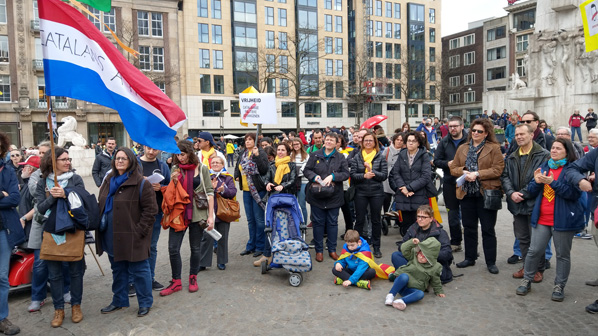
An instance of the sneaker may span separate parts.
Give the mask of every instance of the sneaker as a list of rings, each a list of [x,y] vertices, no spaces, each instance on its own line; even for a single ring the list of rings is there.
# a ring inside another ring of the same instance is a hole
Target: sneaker
[[[71,302],[71,295],[69,291],[68,293],[67,293],[63,295],[63,299],[65,304],[70,304]]]
[[[556,284],[558,285],[555,285],[553,290],[552,297],[551,296],[552,301],[561,302],[564,300],[564,289],[562,285]]]
[[[129,284],[128,295],[129,297],[133,297],[136,296],[136,292],[135,285],[133,284]]]
[[[162,284],[155,280],[153,280],[152,283],[152,289],[156,291],[160,291],[164,289],[165,288]]]
[[[183,290],[182,289],[181,279],[172,279],[170,282],[169,286],[159,292],[161,296],[167,296],[179,291]]]
[[[336,277],[334,281],[334,284],[337,285],[342,285],[343,281],[341,278],[337,277]]]
[[[17,326],[12,324],[8,319],[3,319],[5,320],[0,321],[0,333],[2,333],[6,335],[15,335],[19,333],[21,329]]]
[[[406,309],[406,305],[404,301],[402,299],[398,299],[393,301],[392,306],[397,309],[402,311]]]
[[[598,300],[595,301],[595,302],[591,304],[586,307],[586,311],[590,313],[594,314],[598,313]]]
[[[312,239],[308,244],[309,247],[311,248],[315,248],[315,239]]]
[[[386,295],[385,301],[385,305],[390,306],[391,306],[394,300],[394,297],[396,297],[392,294],[390,293]]]
[[[592,235],[588,234],[584,232],[581,232],[574,235],[575,238],[586,239],[588,239],[586,240],[592,239]]]
[[[197,278],[197,276],[195,275],[190,275],[189,278],[189,292],[193,293],[198,291]]]
[[[531,289],[531,281],[527,280],[528,279],[523,279],[521,282],[520,286],[516,289],[516,294],[519,295],[525,296]]]
[[[356,285],[357,287],[365,289],[371,290],[371,284],[370,280],[359,280]]]
[[[515,255],[513,255],[507,259],[507,262],[510,264],[515,264],[521,262],[522,262],[522,257],[514,254]]]
[[[461,245],[451,245],[451,248],[452,252],[462,252],[463,250]]]
[[[29,313],[30,312],[34,312],[39,311],[44,304],[45,304],[45,300],[41,300],[43,301],[31,301],[31,303],[28,308]]]

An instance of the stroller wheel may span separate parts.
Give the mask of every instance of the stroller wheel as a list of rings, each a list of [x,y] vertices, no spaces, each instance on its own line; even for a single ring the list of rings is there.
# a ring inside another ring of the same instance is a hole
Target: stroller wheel
[[[269,261],[265,260],[261,262],[261,274],[266,274],[268,270],[268,262]]]
[[[387,235],[388,235],[390,223],[390,219],[386,216],[385,215],[382,219],[381,223],[382,225],[382,234],[386,236]]]
[[[289,282],[291,286],[296,287],[300,286],[302,282],[302,277],[301,273],[291,273],[289,276]]]

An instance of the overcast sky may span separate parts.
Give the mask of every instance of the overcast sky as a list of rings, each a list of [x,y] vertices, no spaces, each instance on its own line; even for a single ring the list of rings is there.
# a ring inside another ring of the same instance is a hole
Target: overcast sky
[[[508,5],[507,0],[442,0],[441,21],[441,36],[447,36],[468,29],[468,23],[474,21],[494,17],[501,17],[508,13],[502,9]]]

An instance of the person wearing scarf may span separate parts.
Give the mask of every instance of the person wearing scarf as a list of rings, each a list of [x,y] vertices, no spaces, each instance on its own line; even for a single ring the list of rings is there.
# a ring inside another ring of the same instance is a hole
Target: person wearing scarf
[[[135,154],[130,148],[122,147],[115,152],[111,165],[111,171],[107,176],[100,188],[99,195],[100,214],[102,224],[96,234],[96,248],[99,255],[107,252],[112,271],[112,286],[113,298],[109,305],[101,309],[101,314],[108,314],[129,306],[129,283],[133,284],[135,289],[139,308],[136,316],[142,317],[148,314],[153,304],[151,271],[149,263],[153,226],[158,209],[152,184],[144,180]]]
[[[552,295],[552,300],[559,302],[564,300],[564,291],[571,268],[571,258],[570,253],[572,245],[573,236],[584,228],[585,223],[581,198],[582,192],[577,187],[575,178],[587,162],[582,162],[574,166],[570,164],[576,160],[575,150],[570,140],[561,138],[557,138],[552,146],[549,160],[534,172],[534,178],[528,185],[527,189],[531,197],[537,197],[531,219],[532,233],[532,241],[524,264],[524,277],[520,285],[516,290],[516,294],[525,295],[530,291],[534,276],[538,270],[540,263],[545,257],[545,248],[552,237],[556,252],[556,273]]]
[[[196,144],[199,150],[197,153],[197,155],[201,163],[211,169],[211,160],[216,157],[219,157],[225,160],[227,160],[222,152],[216,150],[216,144],[211,133],[207,132],[200,132],[197,139],[198,139]]]
[[[240,153],[235,169],[234,175],[235,179],[239,184],[239,189],[243,191],[243,202],[248,224],[249,237],[244,250],[240,253],[242,256],[252,254],[256,258],[262,255],[265,251],[266,237],[264,230],[265,228],[265,202],[263,199],[267,193],[265,181],[269,170],[269,165],[267,156],[263,149],[256,147],[256,137],[255,133],[249,133],[244,136],[245,150]]]
[[[366,215],[369,210],[372,226],[372,232],[371,243],[374,253],[374,257],[381,258],[381,234],[382,230],[381,219],[381,211],[385,196],[382,182],[388,178],[388,169],[386,161],[378,149],[379,147],[378,138],[369,131],[363,136],[361,150],[349,160],[349,166],[351,182],[355,184],[355,195],[354,199],[356,216],[355,229],[361,236],[367,238],[367,234],[364,230]]]
[[[55,147],[55,152],[56,167],[54,171],[52,164],[52,156],[49,152],[44,156],[40,164],[40,169],[42,173],[42,177],[38,183],[35,194],[37,205],[37,212],[42,216],[49,215],[50,210],[58,198],[66,198],[65,188],[72,188],[74,187],[85,188],[83,180],[80,176],[71,171],[71,162],[69,156],[68,151],[60,147]],[[84,318],[81,309],[81,305],[83,290],[83,276],[85,264],[85,257],[80,260],[68,262],[45,260],[48,270],[48,276],[51,288],[52,299],[55,311],[51,326],[56,328],[61,326],[65,316],[64,308],[65,300],[69,293],[65,291],[63,275],[63,263],[68,264],[68,273],[70,277],[70,300],[72,311],[71,319],[74,323],[78,323]],[[65,235],[58,234],[51,237],[56,241],[65,240]],[[58,186],[54,182],[55,175],[58,181]]]
[[[478,242],[478,221],[481,226],[484,255],[487,268],[490,273],[495,274],[499,272],[496,263],[497,243],[495,231],[497,216],[497,210],[491,210],[484,208],[484,190],[502,190],[500,177],[504,169],[504,160],[500,149],[500,145],[496,140],[491,122],[487,119],[478,118],[471,123],[471,130],[468,136],[468,146],[464,145],[459,146],[453,160],[449,164],[451,174],[457,178],[464,176],[465,181],[463,185],[456,190],[456,195],[459,200],[462,214],[468,214],[462,218],[464,233],[465,260],[455,265],[460,268],[473,266],[478,256],[477,248]]]
[[[191,201],[185,208],[185,229],[177,232],[173,227],[169,228],[169,239],[168,243],[172,276],[169,286],[160,292],[160,296],[166,296],[182,290],[181,274],[182,270],[182,260],[180,251],[185,233],[189,229],[189,241],[191,252],[189,278],[189,292],[198,292],[197,275],[201,270],[200,265],[200,249],[204,230],[212,230],[214,226],[214,200],[213,187],[210,182],[209,167],[201,163],[194,151],[191,142],[184,140],[176,144],[182,153],[176,155],[173,161],[171,183],[180,183],[190,197]],[[208,209],[198,209],[194,197],[195,193],[204,192],[208,198]],[[207,224],[207,227],[202,227],[199,223]]]

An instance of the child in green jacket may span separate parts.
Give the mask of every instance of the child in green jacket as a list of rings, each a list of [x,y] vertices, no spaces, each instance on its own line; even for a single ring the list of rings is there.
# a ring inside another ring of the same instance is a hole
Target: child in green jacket
[[[431,284],[435,294],[441,297],[445,297],[440,278],[442,267],[437,261],[441,245],[439,241],[435,238],[431,237],[421,242],[416,238],[403,243],[401,247],[401,251],[405,258],[409,260],[408,264],[400,267],[397,271],[389,276],[390,281],[394,279],[394,283],[390,291],[385,300],[385,304],[396,308],[400,310],[404,310],[408,304],[421,300],[424,296],[424,290]],[[402,298],[395,300],[394,299],[397,294],[401,294]]]

